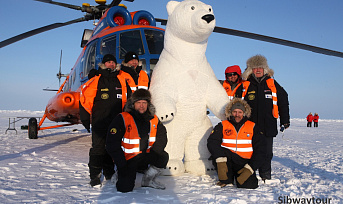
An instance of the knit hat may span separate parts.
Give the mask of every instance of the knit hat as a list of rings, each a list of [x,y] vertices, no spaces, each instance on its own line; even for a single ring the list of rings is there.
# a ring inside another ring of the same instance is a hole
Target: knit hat
[[[146,100],[149,104],[151,101],[151,95],[149,91],[145,89],[139,89],[133,93],[131,97],[133,103],[134,103],[140,100]]]
[[[227,67],[225,71],[225,75],[228,73],[234,73],[234,72],[238,74],[240,77],[241,75],[241,70],[239,66],[238,65],[235,65]]]
[[[239,102],[235,103],[234,103],[231,108],[231,111],[234,111],[235,109],[239,109],[243,111],[244,112],[245,112],[245,108],[243,104]]]
[[[106,54],[103,58],[102,63],[108,62],[109,61],[113,61],[117,64],[116,58],[111,54]]]
[[[138,55],[134,52],[130,51],[128,52],[127,52],[125,56],[124,61],[126,63],[133,59],[137,59],[139,61]]]

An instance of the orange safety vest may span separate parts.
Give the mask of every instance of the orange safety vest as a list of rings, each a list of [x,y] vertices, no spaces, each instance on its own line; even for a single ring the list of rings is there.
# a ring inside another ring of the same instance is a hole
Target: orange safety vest
[[[249,159],[252,157],[253,151],[252,141],[253,135],[253,129],[255,125],[255,123],[250,121],[246,121],[240,129],[238,133],[237,132],[235,128],[229,121],[225,120],[226,121],[222,121],[223,129],[223,137],[221,146],[228,149],[242,157],[242,158]]]
[[[127,112],[123,112],[119,114],[121,114],[123,118],[125,127],[125,133],[121,143],[121,146],[125,156],[126,160],[128,160],[132,158],[141,153],[140,148],[140,138],[136,124],[133,117]],[[148,154],[150,151],[150,149],[156,140],[157,127],[158,123],[158,119],[156,115],[154,115],[154,118],[150,120],[149,144],[147,150]]]
[[[278,118],[278,113],[277,96],[277,91],[274,83],[274,79],[270,78],[266,80],[267,85],[269,89],[271,89],[272,94],[273,106],[273,111],[272,113],[274,118]],[[248,88],[250,84],[250,82],[248,81],[244,81],[243,84],[243,89],[242,98],[243,100],[246,94],[247,94]]]
[[[98,82],[100,78],[101,74],[97,75],[99,76],[95,76],[82,85],[80,93],[80,103],[89,114],[92,114],[92,111],[95,95],[96,97]],[[122,90],[122,109],[124,109],[124,107],[127,101],[127,92],[126,81],[123,77],[118,75],[118,78],[120,82]]]
[[[229,100],[232,100],[233,99],[236,92],[238,88],[242,83],[241,82],[237,84],[237,85],[234,90],[231,90],[231,86],[230,83],[225,80],[223,84],[224,89],[225,89],[228,96],[229,96]]]
[[[141,70],[139,74],[138,80],[138,84],[137,88],[140,89],[144,89],[148,90],[149,86],[148,88],[149,84],[149,78],[146,72],[142,70]]]
[[[129,85],[132,91],[133,92],[137,90],[137,86],[134,81],[130,74],[121,70],[120,70],[118,75],[119,75],[124,78],[125,78],[125,79]]]
[[[266,80],[267,86],[271,89],[272,93],[273,107],[273,114],[274,118],[278,118],[278,113],[277,96],[277,91],[274,83],[274,79],[270,78]]]

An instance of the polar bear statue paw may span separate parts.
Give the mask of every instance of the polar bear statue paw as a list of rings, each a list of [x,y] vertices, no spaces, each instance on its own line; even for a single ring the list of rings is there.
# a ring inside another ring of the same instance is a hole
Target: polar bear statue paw
[[[184,166],[185,164],[185,169],[187,173],[190,173],[194,175],[206,175],[204,174],[211,175],[216,173],[216,172],[215,168],[210,160],[206,159],[202,159],[204,160],[195,160],[185,161]]]
[[[183,162],[179,160],[169,160],[169,161],[165,169],[163,169],[162,174],[162,175],[167,176],[174,176],[182,174],[186,171],[185,170]]]
[[[160,118],[159,118],[161,122],[167,122],[173,120],[175,114],[172,112],[173,113],[165,114],[160,115]]]

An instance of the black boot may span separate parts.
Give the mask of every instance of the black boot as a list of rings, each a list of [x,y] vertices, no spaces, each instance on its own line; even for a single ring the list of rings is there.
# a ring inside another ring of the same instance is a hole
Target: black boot
[[[93,188],[93,186],[101,184],[101,179],[100,181],[102,168],[101,166],[103,158],[101,155],[91,155],[89,158],[89,162],[88,167],[89,165],[90,179],[91,179],[90,184]]]

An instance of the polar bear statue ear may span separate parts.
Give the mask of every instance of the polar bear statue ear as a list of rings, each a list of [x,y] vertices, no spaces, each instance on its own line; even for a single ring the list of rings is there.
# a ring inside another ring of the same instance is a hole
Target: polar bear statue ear
[[[180,2],[174,1],[169,1],[167,4],[166,8],[167,8],[168,15],[171,15],[173,12],[175,8]]]

